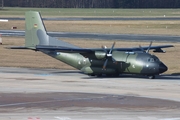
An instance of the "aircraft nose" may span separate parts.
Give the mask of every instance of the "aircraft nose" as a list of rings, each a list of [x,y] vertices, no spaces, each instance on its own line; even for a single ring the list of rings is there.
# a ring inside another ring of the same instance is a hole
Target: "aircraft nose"
[[[159,68],[159,73],[163,73],[163,72],[167,71],[168,67],[167,69],[167,66],[162,63],[160,63]]]

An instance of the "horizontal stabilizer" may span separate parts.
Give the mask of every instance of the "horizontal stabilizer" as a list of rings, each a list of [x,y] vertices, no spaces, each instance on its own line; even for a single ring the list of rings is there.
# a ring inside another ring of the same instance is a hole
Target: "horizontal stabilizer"
[[[23,46],[13,46],[15,47],[11,46],[13,47],[5,47],[8,49],[32,49],[30,50],[34,49],[35,50],[34,48],[31,48]]]

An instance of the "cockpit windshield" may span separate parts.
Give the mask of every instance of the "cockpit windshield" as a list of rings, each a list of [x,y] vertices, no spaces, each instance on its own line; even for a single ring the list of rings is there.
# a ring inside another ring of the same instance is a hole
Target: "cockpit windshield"
[[[148,62],[154,62],[155,61],[154,58],[150,58],[149,57]]]
[[[155,56],[150,57],[152,58],[148,58],[148,62],[155,62],[160,60]]]

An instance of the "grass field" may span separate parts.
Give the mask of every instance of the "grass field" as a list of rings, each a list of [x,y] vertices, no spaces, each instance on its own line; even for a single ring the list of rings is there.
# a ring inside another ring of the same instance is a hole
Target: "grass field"
[[[180,21],[175,20],[167,21],[142,21],[138,20],[134,21],[135,20],[131,21],[44,21],[48,31],[70,32],[84,32],[99,33],[124,34],[122,33],[131,34],[153,34],[174,35],[179,35],[180,27]],[[44,17],[79,17],[77,16],[86,17],[161,17],[165,15],[170,17],[171,16],[176,17],[180,15],[180,9],[71,9],[49,8],[10,8],[6,7],[2,10],[0,10],[0,17],[24,17],[25,12],[30,10],[39,11],[41,12],[43,18]],[[10,21],[4,23],[0,22],[0,29],[4,29],[8,30],[15,26],[17,27],[17,30],[24,30],[24,21]]]
[[[173,35],[180,35],[180,21],[102,21],[104,22],[100,21],[44,21],[47,28],[47,31],[69,32],[81,32],[98,33],[117,34],[122,34],[124,33],[129,34],[154,34]],[[25,22],[23,21],[11,21],[3,23],[1,21],[0,23],[0,29],[5,30],[9,30],[14,26],[18,27],[17,28],[17,30],[24,30],[25,26],[24,27]]]
[[[153,34],[174,35],[180,35],[179,33],[180,29],[180,21],[175,20],[167,21],[138,21],[140,20],[134,21],[135,20],[131,21],[44,21],[48,31],[70,32],[81,32],[102,33],[121,34],[125,33],[126,34]],[[162,15],[166,14],[166,16],[173,16],[175,17],[180,15],[180,9],[69,9],[49,8],[5,8],[2,10],[0,10],[0,17],[24,17],[24,13],[27,11],[32,10],[39,11],[42,13],[42,17],[52,17],[56,16],[61,17],[78,17],[76,16],[88,17],[92,16],[93,17],[119,17],[117,16],[126,17],[142,17],[146,16],[151,17],[155,17],[159,16],[162,17]],[[10,21],[4,23],[0,22],[0,29],[10,30],[14,25],[15,26],[17,27],[17,30],[24,30],[24,21]]]
[[[107,17],[105,16],[114,17],[152,17],[163,17],[164,15],[168,17],[169,16],[179,17],[180,13],[180,9],[81,9],[73,8],[75,9],[63,8],[25,8],[7,7],[3,8],[5,9],[0,10],[0,16],[10,16],[14,17],[15,16],[19,17],[23,17],[25,12],[28,11],[37,11],[41,12],[42,15],[47,17],[52,16],[60,17],[63,16],[72,17],[76,16],[76,17],[80,16],[87,17]]]

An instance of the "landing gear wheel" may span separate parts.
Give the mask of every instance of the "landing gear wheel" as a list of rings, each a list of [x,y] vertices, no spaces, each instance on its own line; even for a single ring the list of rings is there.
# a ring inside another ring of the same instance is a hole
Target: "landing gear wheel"
[[[112,77],[112,74],[106,74],[106,77]]]
[[[102,74],[98,74],[95,76],[99,77],[102,77]]]
[[[87,74],[90,76],[95,76],[95,74]]]
[[[151,75],[153,76],[148,76],[149,79],[155,79],[155,75]]]
[[[119,77],[119,74],[113,74],[113,77]]]

